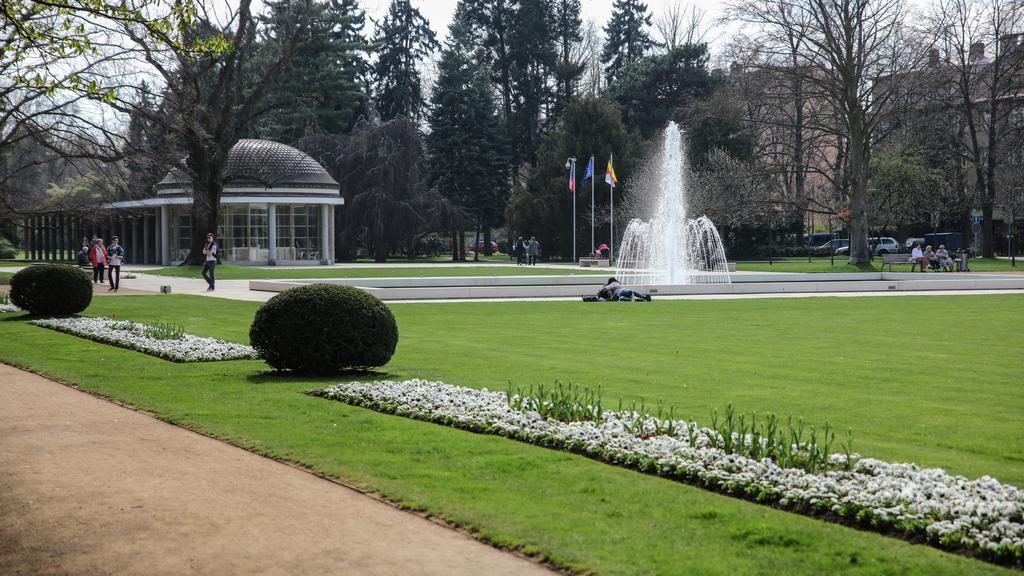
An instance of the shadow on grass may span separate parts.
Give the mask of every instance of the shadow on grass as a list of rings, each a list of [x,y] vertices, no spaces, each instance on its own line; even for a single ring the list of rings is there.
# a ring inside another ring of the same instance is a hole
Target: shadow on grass
[[[246,376],[247,381],[254,384],[295,382],[332,384],[342,381],[350,381],[362,379],[378,380],[393,377],[392,373],[373,370],[358,370],[354,369],[342,371],[330,375],[300,373],[289,371],[268,370],[259,372]]]

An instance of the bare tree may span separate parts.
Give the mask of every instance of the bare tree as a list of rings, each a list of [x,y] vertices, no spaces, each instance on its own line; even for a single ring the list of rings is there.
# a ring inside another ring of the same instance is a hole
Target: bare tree
[[[683,45],[704,43],[710,31],[710,24],[707,19],[707,12],[695,4],[687,4],[680,0],[673,0],[666,4],[661,15],[654,20],[654,25],[661,48],[669,51]]]
[[[993,209],[999,194],[999,170],[1007,155],[1003,145],[1011,129],[1010,117],[1024,106],[1024,97],[1016,92],[1024,75],[1024,50],[1017,43],[1018,34],[1024,31],[1024,4],[1018,1],[992,0],[950,0],[937,4],[929,22],[941,39],[948,76],[945,91],[937,94],[942,105],[951,107],[960,114],[964,135],[961,141],[963,155],[973,169],[973,185],[983,213],[983,256],[994,256],[993,237]]]
[[[811,127],[836,137],[842,161],[838,163],[842,188],[847,191],[850,232],[850,263],[855,264],[869,260],[867,191],[872,145],[888,119],[894,117],[905,103],[904,79],[923,59],[921,48],[912,37],[906,24],[907,6],[905,0],[782,0],[738,0],[731,6],[729,14],[746,25],[752,40],[764,56],[764,69],[800,82],[800,97],[821,102],[825,111]],[[801,48],[795,61],[793,46],[797,39]]]
[[[191,181],[193,234],[191,251],[183,264],[196,264],[202,260],[203,231],[216,231],[228,152],[258,117],[268,109],[267,95],[276,78],[286,69],[297,50],[307,39],[308,15],[312,0],[297,0],[291,4],[292,16],[277,36],[262,38],[257,34],[257,22],[251,10],[252,0],[241,0],[236,8],[225,16],[209,11],[207,5],[183,12],[177,3],[170,6],[165,18],[172,24],[163,29],[141,29],[130,22],[121,23],[116,31],[162,83],[166,90],[161,94],[150,94],[154,98],[162,98],[173,114],[155,113],[152,109],[140,106],[137,99],[115,98],[110,105],[120,112],[144,116],[175,136],[187,154],[183,168]],[[121,88],[141,89],[129,76]]]

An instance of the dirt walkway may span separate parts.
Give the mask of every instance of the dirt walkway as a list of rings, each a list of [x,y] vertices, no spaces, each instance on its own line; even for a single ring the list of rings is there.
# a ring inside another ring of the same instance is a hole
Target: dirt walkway
[[[486,575],[550,573],[538,565],[487,546],[464,535],[302,471],[163,422],[0,363],[0,574],[287,574]]]

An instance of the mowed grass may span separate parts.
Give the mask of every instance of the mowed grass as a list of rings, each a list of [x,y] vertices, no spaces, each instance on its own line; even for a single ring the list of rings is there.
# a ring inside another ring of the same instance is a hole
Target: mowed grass
[[[992,296],[771,299],[726,301],[656,301],[651,304],[546,302],[394,305],[402,340],[385,376],[437,378],[455,384],[503,389],[508,379],[521,384],[562,380],[603,388],[605,398],[664,400],[705,423],[712,408],[731,402],[741,410],[792,414],[856,431],[856,449],[865,455],[940,467],[973,477],[986,474],[1024,486],[1024,380],[1019,318],[1024,318],[1024,296]],[[276,376],[256,361],[179,365],[31,326],[10,314],[0,316],[0,358],[153,412],[166,419],[277,458],[294,461],[475,531],[485,540],[543,556],[559,567],[603,574],[992,574],[1012,571],[902,541],[780,511],[551,450],[381,414],[301,394],[334,381]],[[173,321],[196,333],[244,342],[256,304],[185,296],[135,296],[97,299],[87,313],[145,321]]]
[[[217,280],[299,279],[320,278],[367,278],[418,277],[481,277],[535,275],[539,276],[588,274],[607,275],[607,272],[596,272],[592,270],[569,267],[561,268],[549,268],[541,267],[466,263],[458,265],[448,265],[438,264],[429,266],[409,267],[389,267],[385,264],[377,265],[368,264],[364,267],[325,267],[313,266],[305,268],[264,268],[230,265],[219,265],[216,270]],[[147,274],[175,277],[198,278],[201,272],[201,267],[193,266],[182,266],[143,271]]]
[[[737,262],[737,271],[776,272],[797,272],[814,273],[837,272],[877,272],[882,270],[881,257],[876,258],[873,262],[856,265],[849,264],[846,258],[835,257],[834,262],[827,258],[813,258],[811,262],[804,258],[791,257],[777,260],[770,264],[766,261],[762,262]],[[1024,257],[1017,259],[1016,266],[1009,260],[990,258],[976,258],[969,261],[970,272],[1008,272],[1024,273]],[[892,267],[892,272],[910,272],[910,267],[897,265]],[[885,266],[885,271],[889,271],[889,267]]]

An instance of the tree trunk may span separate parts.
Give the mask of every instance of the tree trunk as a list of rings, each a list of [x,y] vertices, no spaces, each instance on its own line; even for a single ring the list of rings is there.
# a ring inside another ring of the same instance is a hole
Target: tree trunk
[[[867,147],[867,135],[864,128],[863,119],[855,115],[851,115],[849,148],[847,163],[847,175],[850,180],[850,211],[851,215],[850,228],[849,263],[854,265],[870,261],[871,254],[868,241],[867,202],[867,170],[868,166]]]
[[[192,234],[190,251],[187,257],[183,260],[182,265],[202,265],[206,258],[202,252],[206,244],[206,234],[213,233],[218,243],[218,260],[224,257],[224,248],[217,234],[219,215],[220,199],[223,189],[223,166],[220,160],[212,156],[203,146],[191,146],[191,153],[188,161],[189,167],[197,175],[193,181]],[[221,156],[226,158],[226,153]]]
[[[388,255],[388,251],[387,238],[383,226],[376,226],[374,232],[374,258],[376,263],[386,263]]]
[[[474,262],[478,262],[480,253],[480,245],[482,225],[480,218],[477,221],[477,226],[474,241],[474,251],[473,249],[474,257]]]
[[[487,256],[492,256],[493,252],[491,244],[492,243],[492,239],[490,226],[484,226],[483,230],[484,254]]]

